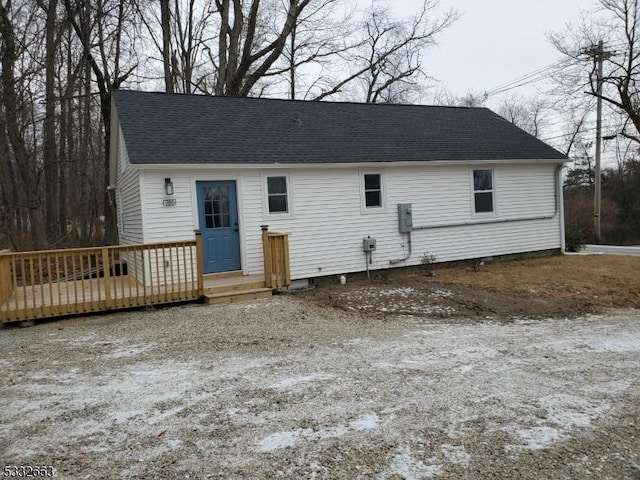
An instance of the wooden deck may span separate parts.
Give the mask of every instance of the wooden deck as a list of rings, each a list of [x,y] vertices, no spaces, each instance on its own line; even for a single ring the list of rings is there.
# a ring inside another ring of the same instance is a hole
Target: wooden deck
[[[288,242],[286,234],[276,234],[263,230],[266,275],[243,276],[241,271],[214,275],[204,275],[198,266],[202,264],[202,249],[199,235],[192,241],[34,252],[0,253],[0,323],[13,322],[144,306],[197,300],[203,298],[209,303],[226,303],[251,298],[260,298],[271,294],[272,290],[289,283]]]
[[[176,283],[168,285],[152,286],[141,285],[133,276],[125,275],[110,278],[110,295],[107,295],[104,281],[96,278],[67,281],[33,286],[19,287],[7,301],[0,305],[0,314],[10,311],[12,316],[5,321],[20,321],[46,317],[98,312],[108,310],[129,308],[194,300],[199,299],[197,283]],[[241,274],[204,276],[204,297],[242,295],[249,291],[265,289],[271,291],[265,284],[263,275],[244,276]]]
[[[134,277],[126,276],[111,277],[108,290],[103,280],[97,278],[50,283],[32,286],[18,287],[10,298],[0,306],[0,321],[7,322],[95,312],[193,300],[199,299],[197,283],[174,283],[173,285],[147,286],[140,284]]]

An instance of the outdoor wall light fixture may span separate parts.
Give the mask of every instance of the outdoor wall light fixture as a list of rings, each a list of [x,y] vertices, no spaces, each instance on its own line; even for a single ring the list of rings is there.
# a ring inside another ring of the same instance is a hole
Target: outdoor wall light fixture
[[[174,189],[173,184],[170,178],[165,178],[165,189],[166,195],[168,195],[169,196],[174,194]]]

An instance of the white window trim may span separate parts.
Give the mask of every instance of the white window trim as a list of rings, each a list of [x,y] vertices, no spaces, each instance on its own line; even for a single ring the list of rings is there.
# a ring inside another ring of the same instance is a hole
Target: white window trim
[[[474,217],[494,217],[498,216],[496,197],[496,178],[495,167],[476,166],[470,168],[469,172],[470,186],[470,203],[471,215]],[[489,212],[476,212],[475,203],[475,196],[474,173],[473,175],[474,170],[490,170],[492,173],[492,199],[493,211]]]
[[[385,213],[387,209],[386,180],[386,176],[384,171],[380,169],[375,170],[371,169],[360,169],[358,172],[358,178],[360,191],[361,205],[361,214],[370,214]],[[364,179],[365,175],[373,175],[371,174],[380,175],[381,201],[381,206],[377,207],[366,207],[365,183]]]
[[[286,219],[290,219],[295,218],[294,212],[293,191],[293,178],[291,170],[270,170],[268,171],[261,171],[262,204],[263,208],[263,219],[267,220]],[[273,213],[269,211],[268,190],[267,177],[285,177],[286,181],[287,195],[287,202],[288,212],[275,212]]]

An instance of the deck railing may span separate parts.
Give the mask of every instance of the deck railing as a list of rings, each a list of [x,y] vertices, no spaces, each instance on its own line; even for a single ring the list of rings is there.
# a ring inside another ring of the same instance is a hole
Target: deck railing
[[[290,276],[289,253],[288,234],[284,233],[268,232],[268,226],[264,225],[262,228],[265,286],[271,288],[278,288],[289,285],[291,281]]]
[[[200,255],[196,240],[188,241],[90,248],[11,253],[0,253],[0,323],[149,305],[192,300],[200,298],[202,290],[200,271]]]

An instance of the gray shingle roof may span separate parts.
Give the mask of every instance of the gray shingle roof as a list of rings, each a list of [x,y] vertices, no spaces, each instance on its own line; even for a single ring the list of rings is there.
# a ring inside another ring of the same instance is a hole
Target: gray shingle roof
[[[123,131],[131,164],[260,164],[289,163],[293,164],[457,160],[565,160],[565,155],[521,130],[488,109],[407,105],[379,105],[348,103],[292,101],[284,100],[155,93],[115,90],[113,95]]]

